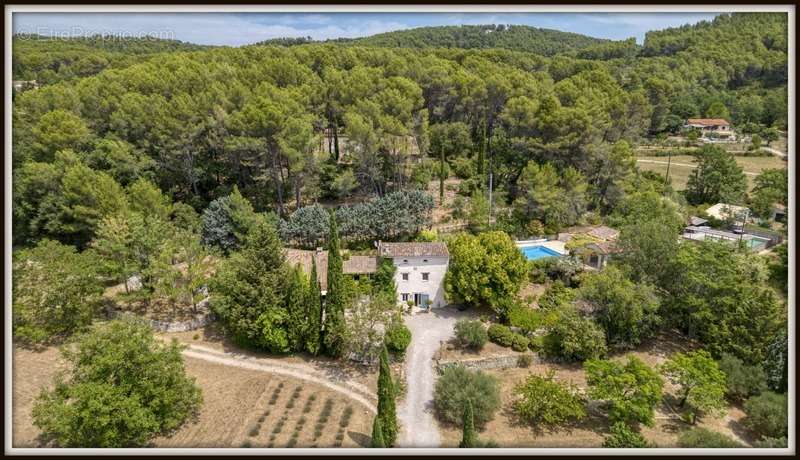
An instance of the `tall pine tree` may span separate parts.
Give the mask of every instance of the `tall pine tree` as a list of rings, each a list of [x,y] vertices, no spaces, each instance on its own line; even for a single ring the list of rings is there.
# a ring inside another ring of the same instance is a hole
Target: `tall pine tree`
[[[467,403],[464,411],[463,422],[463,431],[462,440],[459,446],[461,448],[470,448],[477,447],[478,442],[474,424],[473,407],[471,401],[467,399]]]
[[[284,353],[290,351],[286,330],[287,312],[285,306],[286,292],[285,257],[277,231],[272,224],[266,221],[260,221],[247,236],[243,248],[221,263],[211,283],[210,290],[212,296],[211,307],[226,330],[239,344],[267,350],[277,353]]]
[[[327,352],[330,356],[339,357],[343,350],[344,328],[344,310],[346,301],[344,292],[343,273],[343,264],[340,252],[340,245],[337,224],[335,214],[331,211],[328,252],[327,290],[326,294],[324,322],[324,345]]]
[[[307,308],[307,314],[304,337],[306,351],[315,355],[319,353],[321,347],[322,329],[322,300],[317,272],[316,257],[312,257],[312,268],[306,296]]]
[[[395,398],[396,394],[390,368],[387,348],[384,343],[380,357],[380,365],[378,381],[378,418],[380,418],[384,444],[390,448],[395,443],[397,435],[397,424]]]
[[[375,448],[384,448],[386,447],[383,435],[380,416],[376,415],[374,419],[373,424],[371,443],[370,447]]]

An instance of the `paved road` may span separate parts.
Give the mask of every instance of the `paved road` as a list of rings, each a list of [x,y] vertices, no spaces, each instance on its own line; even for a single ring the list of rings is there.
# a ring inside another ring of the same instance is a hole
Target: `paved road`
[[[447,341],[453,334],[453,326],[464,314],[451,307],[444,307],[428,313],[418,313],[412,316],[405,316],[405,322],[412,333],[412,341],[406,353],[405,367],[406,387],[406,396],[398,409],[398,416],[401,427],[398,443],[400,447],[438,447],[440,443],[438,426],[434,418],[433,407],[433,394],[435,379],[432,358],[442,341]]]

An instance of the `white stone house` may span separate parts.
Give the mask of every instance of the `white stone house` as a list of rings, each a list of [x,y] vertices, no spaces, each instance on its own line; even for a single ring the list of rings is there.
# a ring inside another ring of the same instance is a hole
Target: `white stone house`
[[[446,244],[442,242],[378,243],[378,253],[379,257],[391,259],[396,268],[395,281],[398,297],[398,302],[406,306],[410,300],[415,306],[437,308],[447,305],[444,282],[449,263],[449,254]]]

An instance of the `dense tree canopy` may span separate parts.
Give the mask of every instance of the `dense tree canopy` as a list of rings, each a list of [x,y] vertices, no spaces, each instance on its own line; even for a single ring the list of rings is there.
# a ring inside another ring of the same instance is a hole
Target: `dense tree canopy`
[[[786,314],[774,291],[765,284],[767,272],[762,260],[753,257],[749,251],[723,243],[707,242],[700,244],[681,244],[676,254],[675,277],[665,288],[669,292],[665,305],[666,315],[680,328],[706,345],[707,349],[717,357],[723,352],[728,352],[751,364],[763,362],[769,342],[778,331]]]
[[[157,339],[147,323],[131,320],[119,320],[96,326],[89,332],[78,337],[75,346],[64,348],[62,354],[70,366],[65,375],[58,375],[54,389],[42,391],[33,409],[33,421],[43,432],[44,438],[59,447],[144,447],[154,436],[171,434],[199,409],[202,399],[200,388],[196,386],[193,379],[186,376],[181,355],[181,347],[175,340],[167,345]]]
[[[616,267],[610,266],[601,272],[589,274],[583,278],[579,292],[579,297],[593,306],[598,323],[605,329],[607,342],[611,346],[623,348],[638,345],[643,340],[652,336],[661,322],[658,313],[660,301],[652,285],[632,282]]]
[[[188,202],[198,211],[236,186],[258,211],[272,209],[281,214],[323,198],[342,198],[356,192],[379,195],[411,187],[415,170],[407,160],[425,156],[474,169],[473,186],[486,187],[486,172],[493,172],[493,187],[507,190],[500,199],[509,205],[524,197],[527,221],[536,213],[550,213],[555,224],[570,221],[585,205],[607,210],[625,196],[621,182],[633,172],[630,144],[646,134],[660,132],[690,116],[720,115],[720,104],[731,113],[732,120],[782,128],[786,122],[786,17],[780,14],[741,13],[718,16],[713,22],[649,33],[641,49],[631,42],[613,42],[523,26],[472,26],[413,29],[344,42],[308,43],[287,47],[272,43],[236,48],[207,48],[159,40],[15,40],[14,78],[26,78],[51,71],[47,63],[52,57],[65,78],[39,77],[44,81],[66,80],[14,96],[14,170],[28,161],[51,162],[56,152],[72,148],[91,168],[102,170],[124,185],[144,175],[150,177],[176,200]],[[523,170],[532,161],[556,166],[560,192],[571,205],[562,210],[541,210],[535,205],[538,192]],[[62,66],[61,62],[79,63],[66,55],[71,46],[99,59],[85,71]],[[126,64],[107,57],[102,53],[119,53]]]
[[[14,336],[24,341],[37,342],[46,342],[60,339],[89,325],[99,309],[102,285],[95,268],[96,261],[88,253],[78,253],[74,247],[68,246],[49,240],[43,240],[36,247],[15,252],[13,260],[13,326]]]
[[[527,273],[525,261],[521,253],[507,234],[500,232],[486,232],[477,236],[459,235],[448,244],[450,255],[450,264],[445,280],[445,286],[448,293],[455,300],[471,306],[488,306],[502,315],[507,313],[508,302],[517,294]]]

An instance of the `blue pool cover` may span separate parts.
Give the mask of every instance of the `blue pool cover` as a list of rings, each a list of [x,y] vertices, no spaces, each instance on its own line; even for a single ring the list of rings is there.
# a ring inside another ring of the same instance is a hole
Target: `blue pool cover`
[[[561,256],[561,254],[553,250],[543,246],[530,246],[519,248],[528,260],[534,260],[547,257],[552,257]]]

